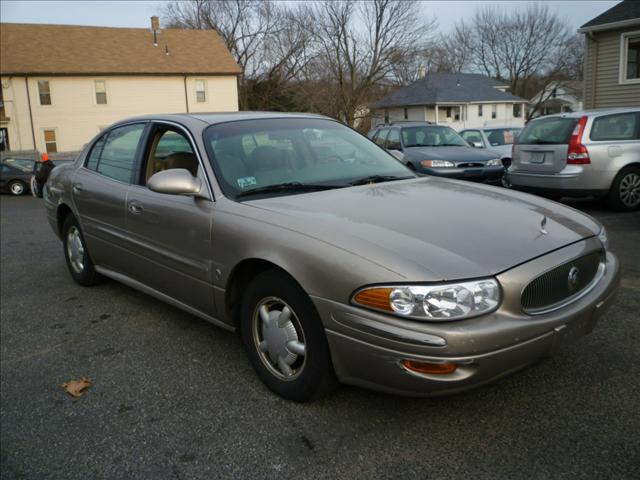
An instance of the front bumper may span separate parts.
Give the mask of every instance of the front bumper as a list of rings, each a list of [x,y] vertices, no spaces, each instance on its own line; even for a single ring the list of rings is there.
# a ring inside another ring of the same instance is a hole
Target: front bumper
[[[492,166],[490,167],[476,167],[454,168],[425,168],[423,167],[418,170],[420,173],[448,178],[465,180],[489,183],[499,184],[505,171],[504,166]]]
[[[556,311],[532,317],[516,311],[506,299],[499,310],[491,314],[462,321],[431,323],[410,321],[315,297],[313,300],[324,322],[336,374],[341,382],[396,394],[415,396],[424,396],[455,393],[477,387],[513,372],[554,353],[568,343],[590,332],[601,315],[611,302],[619,282],[619,265],[615,256],[607,252],[605,275],[587,295]],[[458,365],[457,371],[447,375],[419,374],[405,369],[400,363],[405,359],[434,363],[454,363]],[[503,287],[528,268],[526,264],[497,276]],[[557,261],[559,251],[531,262],[542,269],[546,263]],[[558,251],[569,249],[569,253],[579,252],[580,248],[574,245]]]

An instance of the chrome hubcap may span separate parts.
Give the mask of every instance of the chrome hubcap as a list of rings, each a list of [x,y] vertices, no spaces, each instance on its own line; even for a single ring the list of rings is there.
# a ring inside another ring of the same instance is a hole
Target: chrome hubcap
[[[268,297],[258,302],[254,311],[252,322],[252,333],[255,346],[261,360],[273,375],[284,380],[292,380],[298,377],[304,368],[306,361],[306,349],[304,335],[298,319],[295,313],[287,303],[276,297]]]
[[[640,175],[635,173],[629,173],[622,178],[619,189],[620,193],[620,198],[623,204],[628,207],[634,207],[640,204]]]
[[[19,183],[15,183],[11,185],[11,192],[15,195],[20,195],[23,193],[24,189],[23,185]]]
[[[66,245],[69,261],[74,271],[78,273],[82,273],[84,266],[84,248],[79,230],[76,226],[72,226],[68,232]]]

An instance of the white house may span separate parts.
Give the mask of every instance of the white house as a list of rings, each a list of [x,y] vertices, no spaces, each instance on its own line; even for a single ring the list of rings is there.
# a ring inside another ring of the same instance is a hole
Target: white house
[[[425,77],[407,86],[401,88],[371,105],[373,116],[373,125],[399,120],[429,121],[440,124],[448,125],[457,130],[465,128],[475,128],[487,126],[504,126],[523,127],[525,122],[527,100],[507,92],[508,86],[502,83],[480,74],[457,73],[427,73]]]
[[[533,118],[544,115],[567,112],[579,111],[583,109],[582,95],[583,83],[576,81],[555,81],[550,83],[533,97],[529,102],[529,109],[534,110]]]
[[[0,24],[0,137],[2,150],[60,152],[77,151],[103,128],[118,120],[131,116],[152,113],[238,111],[237,77],[241,70],[217,33],[212,30],[184,30],[176,29],[158,30],[155,18],[154,29],[22,24]]]

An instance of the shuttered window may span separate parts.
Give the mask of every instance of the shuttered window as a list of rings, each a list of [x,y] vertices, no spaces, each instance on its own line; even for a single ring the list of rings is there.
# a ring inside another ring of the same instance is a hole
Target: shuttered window
[[[56,133],[54,129],[45,129],[44,132],[45,145],[47,153],[56,153],[57,151]]]

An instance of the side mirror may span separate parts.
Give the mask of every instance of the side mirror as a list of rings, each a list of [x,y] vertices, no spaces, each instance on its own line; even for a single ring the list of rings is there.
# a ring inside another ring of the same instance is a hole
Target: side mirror
[[[471,142],[471,145],[475,148],[484,148],[484,146],[482,142]]]
[[[392,155],[398,160],[404,163],[405,163],[405,156],[402,151],[396,150],[388,150],[388,152]]]
[[[147,182],[147,187],[152,191],[159,193],[175,195],[181,195],[198,196],[201,194],[202,186],[201,180],[192,176],[188,170],[179,168],[161,171],[151,176]]]

